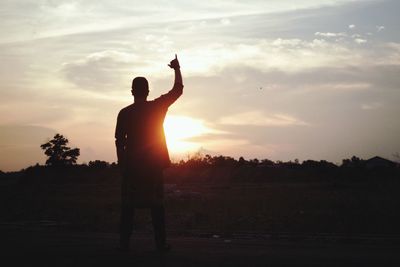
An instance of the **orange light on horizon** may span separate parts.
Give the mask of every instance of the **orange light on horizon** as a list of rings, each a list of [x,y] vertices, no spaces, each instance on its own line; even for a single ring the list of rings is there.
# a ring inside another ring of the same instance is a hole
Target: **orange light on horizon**
[[[201,136],[210,131],[203,123],[201,120],[199,120],[184,116],[170,116],[168,114],[164,122],[164,129],[166,137],[168,147],[171,153],[178,153],[178,154],[195,151],[199,149],[201,145],[197,143],[192,141],[188,141],[189,138]]]

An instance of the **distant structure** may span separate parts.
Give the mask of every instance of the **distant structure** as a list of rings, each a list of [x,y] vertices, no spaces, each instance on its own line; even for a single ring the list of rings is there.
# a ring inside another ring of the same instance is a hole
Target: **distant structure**
[[[365,161],[365,166],[367,169],[384,168],[392,167],[396,167],[398,164],[394,162],[384,158],[377,156],[375,156]]]

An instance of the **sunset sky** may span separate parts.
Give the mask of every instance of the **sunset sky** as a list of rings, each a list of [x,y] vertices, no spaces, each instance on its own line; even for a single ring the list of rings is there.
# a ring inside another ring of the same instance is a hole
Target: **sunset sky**
[[[185,88],[183,96],[170,108],[165,126],[172,159],[177,160],[199,150],[205,154],[277,160],[325,159],[337,163],[354,155],[365,158],[377,155],[394,160],[393,154],[400,151],[400,15],[400,1],[360,0],[307,0],[299,1],[279,0],[219,1],[171,0],[167,1],[97,0],[58,1],[46,0],[2,0],[0,4],[0,82],[0,171],[18,170],[37,163],[44,164],[45,157],[39,146],[59,132],[70,140],[70,145],[81,149],[80,163],[98,159],[112,162],[116,160],[114,141],[115,124],[118,111],[134,101],[130,93],[131,80],[136,76],[146,76],[150,83],[150,100],[171,89],[173,82],[173,72],[167,65],[177,52],[180,59]]]

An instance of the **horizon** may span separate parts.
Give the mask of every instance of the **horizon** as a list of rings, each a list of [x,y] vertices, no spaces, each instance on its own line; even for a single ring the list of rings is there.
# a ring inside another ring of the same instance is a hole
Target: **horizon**
[[[211,158],[215,158],[222,157],[226,159],[231,159],[236,162],[240,162],[242,158],[245,162],[253,164],[256,160],[258,164],[262,165],[264,160],[271,162],[275,165],[286,164],[297,164],[301,166],[308,162],[326,163],[334,165],[339,168],[349,163],[359,162],[358,161],[366,163],[376,158],[379,160],[387,160],[399,166],[400,162],[400,156],[397,154],[393,155],[397,160],[392,160],[376,155],[372,157],[368,158],[360,158],[355,155],[348,158],[344,158],[339,162],[332,162],[327,160],[321,159],[306,159],[301,161],[298,159],[291,159],[286,161],[276,160],[271,160],[267,158],[245,158],[241,156],[239,157],[232,157],[228,155],[216,155],[202,154],[199,150],[197,153],[185,156],[187,158],[181,157],[176,160],[173,158],[171,158],[171,168],[182,163],[185,164],[192,160],[203,160],[210,156]],[[90,164],[103,163],[107,164],[107,167],[111,167],[115,164],[119,164],[116,161],[110,162],[103,160],[94,159],[88,162],[77,162],[70,165],[64,165],[64,167],[69,167],[90,166]],[[34,167],[32,168],[40,167],[51,168],[55,166],[44,163],[41,164],[38,162],[29,166],[26,166],[18,170],[14,170],[4,171],[0,169],[0,173],[14,173],[23,172],[28,169]]]
[[[329,0],[323,1],[309,0],[294,4],[290,1],[253,1],[242,3],[232,0],[226,0],[212,4],[189,1],[177,1],[135,4],[122,0],[117,3],[78,1],[25,1],[2,3],[3,15],[0,19],[5,28],[0,35],[0,76],[2,81],[0,107],[0,171],[17,171],[37,163],[44,164],[46,158],[40,146],[59,132],[70,140],[69,146],[81,148],[78,164],[96,160],[115,162],[114,131],[118,111],[133,102],[130,89],[132,79],[137,76],[146,76],[150,85],[150,101],[172,88],[174,74],[167,65],[176,53],[181,63],[184,87],[184,94],[169,110],[164,127],[171,156],[175,161],[200,151],[205,154],[286,161],[293,160],[326,160],[333,163],[356,156],[363,159],[379,156],[394,161],[400,150],[400,123],[398,119],[400,94],[400,35],[398,31],[400,2],[391,0]]]

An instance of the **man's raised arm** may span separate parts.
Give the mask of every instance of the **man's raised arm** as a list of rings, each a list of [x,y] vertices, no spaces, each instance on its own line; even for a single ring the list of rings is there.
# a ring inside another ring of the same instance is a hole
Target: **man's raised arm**
[[[175,59],[174,59],[170,62],[169,66],[174,69],[175,75],[175,77],[173,89],[182,91],[183,89],[183,85],[182,76],[181,74],[179,62],[177,58],[177,56],[175,53]]]
[[[161,96],[156,100],[160,102],[161,102],[167,107],[174,103],[182,94],[183,92],[183,87],[182,74],[181,74],[179,62],[177,58],[177,55],[175,53],[175,59],[172,60],[168,66],[174,69],[175,76],[174,80],[174,84],[172,88],[168,93]]]

